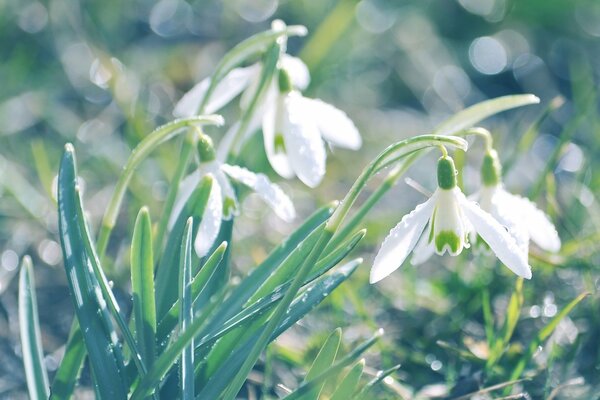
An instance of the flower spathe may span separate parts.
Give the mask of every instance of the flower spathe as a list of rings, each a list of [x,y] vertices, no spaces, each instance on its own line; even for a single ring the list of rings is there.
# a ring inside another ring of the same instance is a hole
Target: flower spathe
[[[281,176],[288,179],[296,176],[309,187],[315,187],[320,183],[325,173],[326,152],[325,142],[335,146],[356,150],[362,146],[362,140],[357,128],[344,112],[321,100],[306,98],[299,92],[308,86],[310,79],[308,68],[300,59],[284,54],[279,59],[277,72],[270,83],[244,135],[248,134],[262,127],[266,154],[273,169]],[[242,92],[241,104],[244,109],[256,91],[262,70],[261,64],[257,63],[247,67],[233,69],[218,83],[203,111],[211,113],[219,110]],[[196,115],[210,84],[210,78],[206,78],[185,94],[175,107],[174,115],[180,117]],[[232,134],[235,134],[239,126],[235,125],[223,141],[228,144]]]
[[[404,216],[398,225],[392,229],[384,241],[375,259],[370,275],[370,282],[375,283],[386,277],[401,266],[412,251],[413,253],[413,263],[418,263],[430,257],[434,252],[441,255],[447,252],[454,256],[460,254],[465,247],[469,247],[468,238],[470,232],[475,232],[487,243],[498,259],[516,274],[527,279],[531,279],[531,269],[524,254],[513,237],[489,214],[481,209],[475,202],[468,200],[456,185],[455,169],[451,157],[442,157],[438,163],[438,188],[427,201],[419,205],[410,213]]]
[[[264,174],[256,173],[242,167],[226,164],[215,159],[207,162],[201,162],[199,168],[181,182],[178,197],[170,219],[171,227],[187,201],[203,177],[210,174],[214,180],[205,210],[202,217],[194,243],[195,251],[199,257],[205,256],[213,245],[218,235],[222,220],[227,220],[238,214],[239,206],[235,192],[230,181],[232,179],[250,188],[257,194],[273,209],[277,216],[287,222],[292,221],[295,217],[295,209],[292,202],[279,186],[271,182]]]

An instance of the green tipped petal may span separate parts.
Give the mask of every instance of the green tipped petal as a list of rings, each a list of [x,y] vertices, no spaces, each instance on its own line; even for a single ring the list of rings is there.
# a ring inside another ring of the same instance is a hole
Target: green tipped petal
[[[458,254],[462,249],[461,239],[455,232],[451,231],[441,231],[436,234],[435,239],[435,246],[438,253],[442,253],[447,250],[454,255]]]

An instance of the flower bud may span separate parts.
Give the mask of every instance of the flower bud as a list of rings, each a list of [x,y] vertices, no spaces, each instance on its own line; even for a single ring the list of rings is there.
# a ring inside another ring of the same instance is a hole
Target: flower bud
[[[492,187],[497,185],[500,183],[501,175],[501,164],[500,164],[497,152],[493,149],[490,149],[484,156],[482,165],[481,170],[481,176],[482,182],[484,186]]]
[[[198,135],[197,149],[200,160],[203,163],[212,161],[216,159],[216,155],[213,144],[212,139],[208,136],[204,134]]]
[[[442,189],[449,190],[454,188],[457,184],[457,171],[454,162],[452,158],[448,156],[442,156],[438,161],[437,172],[438,186]]]

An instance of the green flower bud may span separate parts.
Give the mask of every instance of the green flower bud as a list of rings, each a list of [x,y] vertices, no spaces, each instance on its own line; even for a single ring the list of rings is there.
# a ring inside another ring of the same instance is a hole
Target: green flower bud
[[[291,91],[292,91],[293,87],[290,75],[289,74],[284,68],[280,68],[278,71],[278,81],[279,89],[281,93],[287,93]]]
[[[500,164],[497,152],[493,149],[490,149],[484,156],[482,165],[481,170],[481,177],[483,185],[488,187],[495,186],[500,183],[501,177],[501,164]]]
[[[454,162],[452,158],[448,156],[442,156],[438,161],[437,172],[438,186],[442,189],[448,190],[456,187],[457,183],[457,171]]]
[[[197,149],[199,157],[201,162],[208,162],[212,161],[216,159],[216,152],[215,152],[212,140],[210,137],[204,134],[200,134],[198,138]]]

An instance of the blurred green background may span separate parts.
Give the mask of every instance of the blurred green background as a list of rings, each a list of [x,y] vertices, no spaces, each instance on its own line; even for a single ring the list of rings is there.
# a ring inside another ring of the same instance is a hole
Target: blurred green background
[[[18,338],[15,276],[21,256],[31,254],[36,270],[46,364],[51,373],[59,361],[72,316],[57,234],[57,219],[53,188],[63,144],[72,141],[77,151],[85,204],[94,232],[128,153],[153,128],[171,119],[174,104],[188,88],[210,74],[223,53],[250,35],[268,28],[272,19],[308,26],[308,37],[290,39],[289,53],[300,56],[310,68],[312,80],[306,94],[332,103],[347,112],[359,127],[365,143],[360,153],[336,149],[328,158],[328,173],[322,184],[312,192],[298,182],[279,182],[294,199],[301,216],[308,215],[318,205],[343,196],[364,165],[389,143],[427,131],[456,111],[487,98],[516,93],[533,93],[541,98],[541,104],[505,113],[481,124],[492,131],[505,168],[508,189],[529,196],[553,217],[564,245],[560,254],[552,256],[533,249],[534,278],[524,284],[524,305],[511,347],[493,382],[506,381],[514,364],[510,351],[521,352],[548,320],[585,289],[593,294],[563,320],[549,342],[540,347],[528,369],[534,379],[518,384],[534,398],[548,398],[556,387],[555,398],[600,399],[599,203],[600,127],[597,104],[597,76],[600,71],[600,1],[498,0],[332,1],[328,0],[126,1],[0,0],[0,398],[25,398],[25,383]],[[482,384],[481,364],[438,343],[447,342],[454,348],[485,352],[481,295],[487,289],[496,318],[501,323],[516,278],[490,258],[438,257],[417,268],[407,266],[374,288],[367,284],[371,257],[390,228],[424,196],[401,181],[367,219],[368,235],[359,253],[366,258],[359,272],[310,317],[278,340],[263,379],[293,388],[331,328],[342,325],[347,343],[367,335],[381,325],[387,332],[382,345],[367,358],[367,372],[402,364],[379,398],[447,396],[455,386],[467,393]],[[148,205],[156,221],[178,157],[178,141],[167,144],[139,169],[109,248],[113,261],[110,271],[124,304],[127,300],[128,250],[135,215],[142,204]],[[291,230],[252,195],[246,198],[235,231],[234,274],[244,274]],[[266,160],[258,134],[246,145],[243,163],[276,179]],[[463,172],[465,191],[477,190],[481,143],[475,141]],[[425,157],[407,175],[429,190],[435,188],[434,157]],[[234,122],[239,110],[235,104],[223,111],[227,122]],[[561,105],[531,128],[553,102]],[[216,141],[225,130],[209,129]]]

